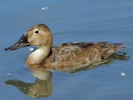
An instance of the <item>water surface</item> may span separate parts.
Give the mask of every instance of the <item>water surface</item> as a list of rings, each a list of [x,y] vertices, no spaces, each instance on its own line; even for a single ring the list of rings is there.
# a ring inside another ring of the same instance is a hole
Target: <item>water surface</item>
[[[16,51],[10,52],[5,52],[4,48],[9,46],[17,41],[20,36],[26,31],[28,27],[39,23],[43,23],[49,26],[54,36],[54,45],[66,42],[74,41],[78,42],[83,41],[107,41],[112,43],[116,42],[120,43],[124,43],[127,48],[120,51],[125,52],[130,56],[130,59],[125,61],[116,60],[109,64],[102,65],[94,69],[90,70],[82,71],[72,74],[64,72],[53,71],[51,75],[51,81],[49,80],[51,84],[52,88],[51,95],[40,99],[55,100],[108,100],[132,100],[133,96],[133,85],[132,87],[133,79],[132,80],[133,73],[132,60],[133,50],[132,52],[133,46],[133,27],[133,1],[131,0],[84,0],[80,1],[72,0],[37,0],[25,0],[21,1],[15,0],[9,1],[5,1],[1,0],[0,3],[0,9],[1,15],[0,20],[1,34],[0,41],[1,39],[0,48],[0,80],[0,99],[3,100],[32,100],[33,98],[27,95],[26,92],[23,92],[13,86],[5,84],[9,80],[15,80],[9,82],[16,82],[17,84],[20,82],[22,87],[26,83],[31,84],[40,81],[35,78],[24,63],[29,53],[30,53],[29,48],[24,48]],[[47,85],[47,80],[43,82]]]

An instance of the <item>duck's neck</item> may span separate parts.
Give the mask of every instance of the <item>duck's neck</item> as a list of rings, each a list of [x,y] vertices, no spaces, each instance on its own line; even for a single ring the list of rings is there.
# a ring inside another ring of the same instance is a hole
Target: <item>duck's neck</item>
[[[48,56],[50,52],[51,48],[52,47],[46,46],[41,46],[38,48],[29,55],[27,60],[26,63],[29,64],[39,64],[43,62]]]

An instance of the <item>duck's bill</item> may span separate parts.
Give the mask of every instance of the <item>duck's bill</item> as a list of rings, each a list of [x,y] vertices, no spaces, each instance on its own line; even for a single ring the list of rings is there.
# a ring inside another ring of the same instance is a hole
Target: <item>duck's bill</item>
[[[25,35],[23,35],[15,44],[7,48],[5,48],[6,51],[19,49],[20,48],[24,47],[29,46],[29,44],[27,40],[27,36]]]

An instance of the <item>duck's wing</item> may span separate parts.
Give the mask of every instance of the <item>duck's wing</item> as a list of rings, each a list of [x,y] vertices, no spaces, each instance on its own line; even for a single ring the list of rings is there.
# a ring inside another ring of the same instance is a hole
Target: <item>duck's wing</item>
[[[55,46],[52,48],[52,52],[50,56],[51,56],[52,59],[58,59],[59,60],[60,58],[61,61],[65,61],[69,60],[73,58],[73,56],[76,56],[76,54],[81,53],[82,53],[83,49],[85,49],[95,44],[91,42],[78,42],[80,43],[74,42],[68,42],[70,43],[65,43]]]
[[[110,44],[107,42],[96,42],[98,43],[90,42],[78,42],[80,43],[76,42],[68,42],[70,43],[65,43],[60,45],[54,46],[52,49],[52,56],[56,57],[57,56],[61,57],[63,56],[67,56],[71,54],[79,52],[79,53],[83,53],[83,51],[88,50],[87,52],[85,53],[90,52],[89,50],[91,49],[93,49],[98,50],[98,51],[101,55],[101,57],[106,58],[112,54],[117,50],[124,48],[123,44],[121,43],[114,43]]]

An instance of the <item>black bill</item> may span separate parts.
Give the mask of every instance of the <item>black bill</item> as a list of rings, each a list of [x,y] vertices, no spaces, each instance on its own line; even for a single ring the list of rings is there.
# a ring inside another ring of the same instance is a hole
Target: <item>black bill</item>
[[[20,48],[24,47],[29,46],[29,44],[27,38],[28,36],[24,34],[15,44],[7,48],[5,48],[6,51],[19,49]]]

